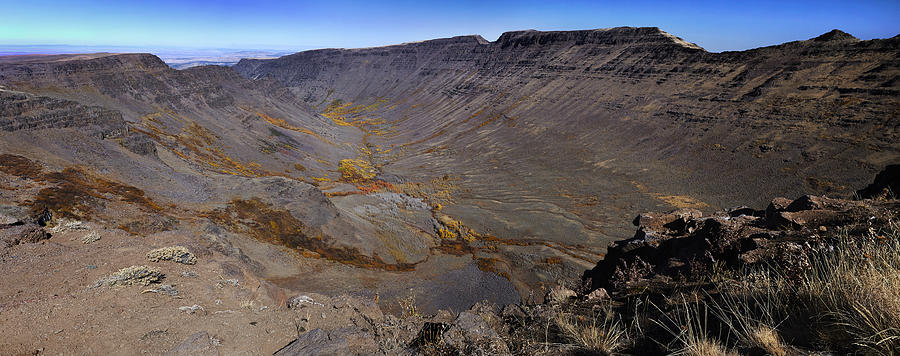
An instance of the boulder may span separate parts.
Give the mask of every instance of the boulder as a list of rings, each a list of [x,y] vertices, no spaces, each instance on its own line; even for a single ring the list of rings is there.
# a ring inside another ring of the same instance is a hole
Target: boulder
[[[855,192],[859,198],[866,199],[880,199],[885,200],[891,198],[896,198],[900,193],[900,164],[887,165],[882,171],[877,174],[873,182],[866,187]]]
[[[274,355],[279,356],[295,356],[306,355],[310,356],[321,355],[342,355],[351,354],[350,344],[345,337],[338,333],[327,332],[317,328],[303,334],[284,347],[275,352]]]
[[[570,289],[560,286],[555,286],[549,291],[545,297],[545,300],[549,301],[552,303],[561,303],[566,301],[577,296],[576,292]]]
[[[464,354],[489,354],[493,355],[504,354],[510,354],[508,347],[502,340],[499,335],[482,316],[470,311],[461,312],[450,328],[442,336],[442,341],[446,344],[454,348]]]
[[[206,331],[202,331],[194,334],[171,350],[165,355],[170,356],[191,356],[195,355],[206,356],[216,356],[220,354],[216,348],[219,340],[212,339]]]
[[[50,234],[45,231],[42,227],[32,223],[26,223],[28,224],[12,225],[8,225],[0,226],[0,247],[6,248],[23,243],[36,243],[50,238]]]
[[[587,300],[592,301],[603,301],[609,299],[610,297],[606,289],[602,288],[597,288],[591,292],[586,295]]]

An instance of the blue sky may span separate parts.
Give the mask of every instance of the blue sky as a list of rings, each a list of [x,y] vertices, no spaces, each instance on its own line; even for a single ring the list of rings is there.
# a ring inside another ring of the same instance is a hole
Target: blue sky
[[[521,29],[566,30],[629,26],[655,26],[712,51],[739,50],[810,38],[835,28],[841,29],[863,39],[892,37],[900,33],[900,1],[713,1],[680,2],[676,1],[486,1],[455,0],[437,2],[415,1],[243,1],[221,0],[199,1],[132,1],[126,0],[82,1],[0,0],[0,45],[50,44],[130,46],[151,48],[170,47],[272,49],[296,50],[327,47],[366,47],[466,34],[479,34],[494,41],[502,32]]]

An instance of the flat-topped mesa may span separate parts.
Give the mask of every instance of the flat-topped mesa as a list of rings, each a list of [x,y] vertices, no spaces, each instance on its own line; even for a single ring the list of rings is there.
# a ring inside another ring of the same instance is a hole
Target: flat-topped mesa
[[[352,52],[386,50],[390,50],[413,47],[436,48],[454,45],[476,45],[491,44],[480,35],[464,35],[446,38],[442,38],[419,41],[408,42],[382,46],[355,48],[328,48],[303,51],[285,56],[290,57],[306,54],[338,53],[347,51]],[[241,61],[265,61],[268,59],[243,59]]]
[[[384,47],[405,46],[413,45],[436,46],[440,46],[454,44],[489,44],[490,42],[484,39],[482,36],[476,34],[474,35],[466,35],[420,41],[408,42],[396,45],[390,45]]]
[[[616,27],[616,28],[570,31],[540,31],[532,30],[504,32],[495,43],[503,48],[511,47],[525,47],[537,45],[549,45],[557,43],[562,43],[579,45],[588,44],[595,44],[611,46],[627,46],[631,45],[652,46],[665,46],[674,45],[693,50],[704,50],[699,45],[685,41],[678,37],[665,32],[656,27]]]
[[[138,64],[146,68],[167,68],[168,66],[161,59],[154,55],[149,53],[92,53],[88,54],[69,54],[47,55],[20,55],[4,56],[0,57],[0,66],[17,65],[51,65],[55,66],[66,65],[74,65],[77,63],[102,63],[108,65],[113,65],[126,66]]]
[[[62,73],[69,75],[88,72],[104,72],[119,73],[127,71],[138,71],[145,72],[171,69],[166,63],[156,56],[148,53],[135,53],[123,54],[97,53],[95,54],[39,55],[6,56],[0,58],[0,82],[7,81],[31,81],[45,79],[53,82]]]

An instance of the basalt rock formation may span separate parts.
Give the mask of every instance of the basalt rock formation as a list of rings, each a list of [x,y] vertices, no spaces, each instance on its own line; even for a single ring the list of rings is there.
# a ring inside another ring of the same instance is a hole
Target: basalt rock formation
[[[741,203],[762,205],[766,196],[844,195],[900,156],[897,111],[900,38],[861,41],[837,30],[809,40],[737,52],[712,53],[656,28],[622,28],[584,31],[514,31],[490,43],[479,36],[464,36],[374,48],[310,50],[271,60],[243,60],[233,67],[203,66],[177,71],[150,54],[109,54],[0,57],[0,207],[24,215],[53,211],[54,217],[91,221],[139,236],[178,235],[235,260],[275,296],[279,288],[324,293],[360,293],[395,301],[415,292],[428,312],[447,307],[462,311],[483,298],[504,305],[540,293],[541,287],[577,278],[601,259],[609,242],[631,234],[626,222],[635,210],[695,209],[705,214]],[[684,218],[705,232],[717,223],[698,223],[695,214]],[[802,217],[789,210],[781,215],[789,226]]]
[[[806,195],[792,201],[784,198],[775,198],[764,211],[742,207],[707,216],[695,210],[679,210],[667,213],[647,213],[639,215],[634,221],[638,229],[633,238],[615,242],[608,247],[607,254],[592,270],[586,271],[583,280],[586,294],[601,287],[613,294],[627,294],[629,290],[655,285],[670,285],[694,282],[707,278],[715,270],[738,270],[742,268],[765,267],[774,268],[789,276],[796,274],[809,267],[805,255],[832,247],[838,234],[843,233],[853,236],[864,234],[871,229],[885,226],[900,215],[900,203],[896,200],[848,200]]]

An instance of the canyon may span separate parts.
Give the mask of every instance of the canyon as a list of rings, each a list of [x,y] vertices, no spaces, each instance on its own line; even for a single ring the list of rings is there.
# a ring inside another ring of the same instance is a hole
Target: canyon
[[[243,59],[232,67],[204,66],[175,70],[150,53],[0,56],[0,215],[27,222],[48,211],[57,225],[81,221],[104,237],[97,243],[69,248],[52,233],[46,246],[10,246],[0,256],[5,272],[25,272],[17,256],[75,254],[95,266],[56,294],[77,294],[93,280],[127,266],[124,258],[163,243],[184,245],[199,255],[203,271],[248,286],[228,298],[285,306],[294,293],[374,299],[384,313],[401,313],[402,301],[414,296],[421,312],[462,311],[483,300],[502,305],[539,301],[555,286],[573,287],[604,257],[611,242],[633,236],[632,218],[640,212],[693,209],[707,214],[744,205],[763,207],[774,197],[809,194],[848,197],[888,165],[900,161],[900,56],[900,37],[862,41],[837,29],[811,39],[743,51],[714,53],[657,28],[622,27],[592,31],[508,31],[492,42],[473,35],[370,48],[311,50],[272,59]],[[25,303],[15,290],[2,290],[3,309]],[[101,264],[96,247],[118,252],[115,263]]]

